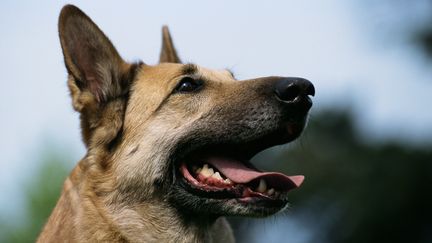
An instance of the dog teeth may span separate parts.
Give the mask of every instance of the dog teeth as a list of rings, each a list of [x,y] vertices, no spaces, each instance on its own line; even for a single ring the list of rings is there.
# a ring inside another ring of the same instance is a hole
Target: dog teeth
[[[201,169],[196,166],[193,166],[192,168],[195,173],[200,175],[204,178],[212,178],[220,181],[224,183],[230,185],[235,183],[228,178],[224,179],[220,173],[221,172],[216,171],[207,164],[204,164]]]
[[[275,193],[275,190],[272,188],[268,190],[267,193],[267,194],[271,196],[272,195]]]
[[[256,189],[256,191],[261,192],[259,193],[263,193],[267,191],[267,187],[266,183],[264,179],[260,179],[259,185]]]
[[[215,172],[211,177],[219,180],[223,180],[223,179],[220,174],[219,172]]]
[[[204,176],[205,177],[211,177],[214,173],[213,168],[209,168],[207,164],[204,164],[203,168],[201,169],[200,174]]]

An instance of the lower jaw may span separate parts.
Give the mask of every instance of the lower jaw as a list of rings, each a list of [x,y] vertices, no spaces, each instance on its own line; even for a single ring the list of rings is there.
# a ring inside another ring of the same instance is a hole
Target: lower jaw
[[[233,216],[256,217],[264,217],[272,215],[284,209],[287,204],[286,202],[278,201],[273,201],[271,202],[253,199],[248,201],[236,199],[207,199],[205,203],[202,204],[198,210],[202,214],[222,216]]]
[[[263,217],[268,216],[276,213],[285,208],[287,204],[287,192],[283,192],[275,196],[271,196],[251,190],[251,185],[241,184],[236,184],[231,187],[217,187],[213,185],[209,185],[195,178],[196,174],[192,177],[191,166],[187,166],[186,163],[182,163],[175,167],[176,186],[172,188],[171,201],[175,207],[181,208],[179,210],[187,216],[191,214],[197,217],[206,216],[234,216]]]
[[[193,214],[202,215],[227,216],[265,217],[276,213],[282,210],[287,204],[286,197],[278,199],[272,199],[260,197],[240,197],[236,194],[220,192],[208,192],[195,188],[184,179],[182,179],[179,185],[183,193],[180,195],[175,195],[174,202],[177,206],[181,206],[183,211]]]

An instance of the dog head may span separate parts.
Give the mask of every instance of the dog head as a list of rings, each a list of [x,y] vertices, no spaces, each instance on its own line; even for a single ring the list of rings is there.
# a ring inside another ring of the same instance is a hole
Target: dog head
[[[305,126],[308,112],[312,104],[310,97],[314,95],[314,86],[303,78],[269,77],[239,81],[227,70],[215,71],[192,64],[182,64],[175,50],[167,28],[163,27],[163,45],[159,64],[129,63],[122,59],[110,41],[96,25],[78,8],[68,5],[61,12],[59,23],[59,33],[66,66],[69,74],[68,84],[70,89],[74,108],[80,112],[83,139],[88,149],[82,168],[96,195],[104,198],[107,203],[126,203],[135,205],[148,200],[163,200],[186,214],[266,216],[281,210],[287,203],[287,192],[303,183],[303,176],[288,176],[275,172],[261,172],[247,161],[256,154],[269,147],[290,142],[299,136]]]

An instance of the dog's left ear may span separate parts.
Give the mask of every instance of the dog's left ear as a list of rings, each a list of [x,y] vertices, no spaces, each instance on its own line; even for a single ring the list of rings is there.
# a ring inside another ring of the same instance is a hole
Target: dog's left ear
[[[74,79],[81,92],[89,91],[97,101],[101,103],[124,94],[127,91],[128,81],[127,77],[132,65],[125,62],[121,57],[111,42],[93,21],[84,13],[78,8],[72,5],[66,5],[62,10],[59,19],[59,34],[65,62],[68,72]]]
[[[78,8],[72,5],[66,5],[62,10],[59,19],[59,34],[64,57],[65,64],[69,75],[68,84],[71,93],[73,106],[77,111],[81,113],[81,122],[83,138],[86,145],[95,144],[106,144],[113,140],[121,130],[125,108],[130,87],[136,72],[139,68],[139,64],[131,64],[124,61],[108,38],[90,18]]]
[[[181,63],[181,61],[177,54],[168,28],[167,26],[163,26],[162,31],[162,49],[160,54],[160,58],[159,62],[162,63]]]

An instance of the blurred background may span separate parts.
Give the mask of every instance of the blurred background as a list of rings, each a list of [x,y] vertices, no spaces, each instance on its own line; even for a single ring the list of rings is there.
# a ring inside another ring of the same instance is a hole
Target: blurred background
[[[73,166],[85,153],[80,137],[78,115],[72,110],[66,84],[66,75],[57,34],[57,20],[61,7],[71,2],[86,12],[111,39],[124,58],[132,61],[140,59],[149,64],[156,63],[159,55],[162,24],[169,24],[177,48],[183,60],[216,69],[229,68],[241,79],[270,75],[301,76],[313,81],[317,91],[307,130],[298,141],[263,152],[255,158],[257,166],[266,170],[278,170],[288,174],[305,174],[306,180],[302,187],[292,192],[290,208],[275,216],[264,219],[230,218],[239,242],[432,242],[432,0],[269,1],[211,1],[59,1],[53,2],[3,0],[0,4],[0,115],[0,189],[0,242],[33,242],[58,198],[63,181]]]

